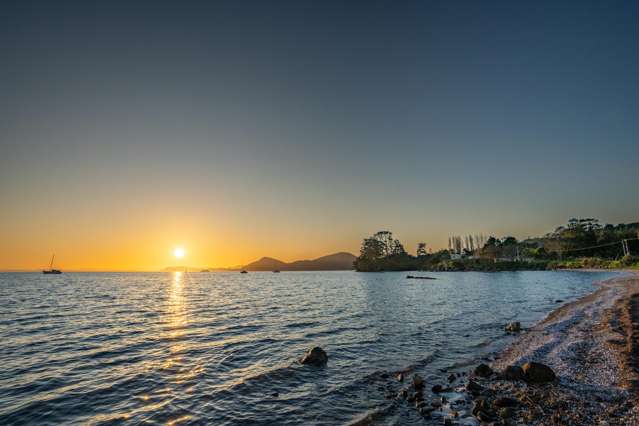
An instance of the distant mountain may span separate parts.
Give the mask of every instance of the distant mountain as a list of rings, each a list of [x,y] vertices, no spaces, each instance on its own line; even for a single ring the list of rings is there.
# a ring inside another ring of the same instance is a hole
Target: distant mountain
[[[264,257],[243,267],[243,269],[250,271],[270,271],[274,270],[287,271],[317,271],[340,270],[350,270],[354,269],[353,264],[356,258],[352,253],[341,252],[321,257],[313,260],[301,260],[288,263],[272,258]]]

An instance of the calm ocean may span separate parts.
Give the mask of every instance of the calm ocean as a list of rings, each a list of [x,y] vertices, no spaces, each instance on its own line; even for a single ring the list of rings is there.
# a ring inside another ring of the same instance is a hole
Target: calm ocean
[[[384,399],[390,382],[384,373],[412,368],[432,383],[443,380],[451,369],[458,371],[509,343],[503,329],[505,322],[518,320],[526,327],[538,321],[559,305],[556,300],[570,301],[594,290],[593,284],[613,273],[565,272],[461,273],[427,273],[438,280],[405,280],[406,273],[306,272],[257,273],[67,273],[57,276],[28,273],[2,273],[0,282],[0,424],[270,424],[344,424],[371,410],[382,410],[378,423],[424,423],[409,406]],[[326,368],[297,365],[296,359],[312,346],[322,346],[330,357]]]

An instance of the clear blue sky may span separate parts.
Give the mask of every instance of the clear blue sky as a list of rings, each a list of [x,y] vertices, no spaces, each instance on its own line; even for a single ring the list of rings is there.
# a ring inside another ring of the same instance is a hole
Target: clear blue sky
[[[519,237],[547,232],[573,216],[593,216],[612,223],[639,221],[639,24],[639,2],[511,2],[340,2],[318,1],[266,2],[54,2],[6,1],[0,7],[0,115],[0,179],[2,251],[15,265],[53,250],[61,238],[76,247],[89,237],[117,236],[132,251],[147,236],[168,229],[180,233],[221,240],[206,264],[239,264],[258,253],[286,258],[309,257],[340,249],[355,251],[363,237],[381,229],[391,229],[411,248],[421,239],[436,247],[444,246],[450,233],[514,234]],[[249,252],[222,257],[222,246],[231,242]]]

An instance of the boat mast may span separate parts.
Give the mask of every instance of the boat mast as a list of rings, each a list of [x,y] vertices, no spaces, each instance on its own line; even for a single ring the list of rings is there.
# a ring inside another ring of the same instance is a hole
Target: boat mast
[[[50,264],[50,269],[52,269],[52,267],[54,259],[55,254],[53,254],[52,257]]]

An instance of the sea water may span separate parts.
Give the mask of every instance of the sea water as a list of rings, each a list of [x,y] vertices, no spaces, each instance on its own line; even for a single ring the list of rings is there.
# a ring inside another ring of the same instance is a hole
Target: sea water
[[[513,338],[503,333],[506,322],[519,320],[525,328],[540,320],[559,305],[594,291],[594,282],[610,277],[609,272],[410,273],[431,276],[437,280],[406,280],[407,273],[310,272],[203,273],[67,273],[56,276],[31,273],[0,273],[0,424],[278,424],[344,424],[371,412],[378,412],[376,423],[422,424],[413,407],[386,398],[394,372],[408,369],[427,378],[427,388],[439,379],[443,383],[448,372],[457,371],[504,347]],[[328,365],[322,368],[301,365],[295,361],[312,346],[321,346],[329,355]]]

